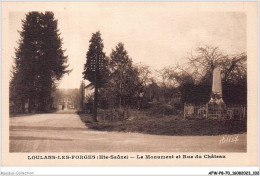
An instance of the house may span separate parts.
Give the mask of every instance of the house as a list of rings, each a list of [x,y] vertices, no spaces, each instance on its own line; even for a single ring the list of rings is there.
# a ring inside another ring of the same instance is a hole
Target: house
[[[94,96],[94,85],[91,83],[90,83],[84,87],[84,97],[85,103],[93,94]]]
[[[82,96],[83,99],[81,101],[81,106],[84,112],[87,113],[91,113],[93,105],[94,93],[94,85],[91,83],[90,83],[85,86],[85,85],[83,82],[82,84],[84,88],[84,90],[82,92],[83,95]]]
[[[72,100],[71,96],[64,96],[64,97],[59,99],[57,105],[57,109],[60,110],[74,109],[75,108],[74,106],[74,102]]]

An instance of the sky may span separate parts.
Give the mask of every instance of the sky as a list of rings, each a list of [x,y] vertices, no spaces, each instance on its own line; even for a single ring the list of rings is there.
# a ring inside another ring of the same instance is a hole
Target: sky
[[[180,64],[184,62],[186,57],[190,51],[194,50],[199,46],[208,45],[217,46],[222,50],[229,54],[237,54],[246,51],[246,15],[242,12],[232,12],[218,11],[216,12],[195,10],[189,11],[180,11],[172,5],[157,4],[156,6],[139,3],[128,4],[120,3],[112,4],[114,3],[89,3],[82,8],[66,5],[57,11],[53,10],[55,17],[58,21],[58,25],[63,41],[63,49],[67,49],[65,53],[68,57],[69,68],[74,70],[69,75],[65,75],[59,84],[59,88],[79,88],[82,77],[83,68],[86,61],[86,55],[89,45],[89,41],[93,33],[100,30],[104,45],[104,51],[108,57],[112,50],[116,46],[119,41],[125,43],[125,48],[135,64],[141,63],[149,66],[153,69],[158,69],[178,63]],[[21,20],[25,19],[25,14],[29,11],[24,11],[11,11],[9,14],[9,31],[10,39],[9,43],[11,48],[10,58],[14,56],[15,48],[20,37],[17,31],[21,30]]]

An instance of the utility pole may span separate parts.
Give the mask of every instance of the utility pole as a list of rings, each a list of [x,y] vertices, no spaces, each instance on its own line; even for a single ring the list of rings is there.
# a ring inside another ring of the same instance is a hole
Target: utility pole
[[[98,90],[102,83],[103,83],[104,71],[104,65],[105,53],[102,52],[104,46],[103,41],[101,37],[101,34],[98,30],[95,34],[94,32],[90,41],[89,49],[86,56],[87,59],[84,68],[84,73],[83,71],[84,79],[85,79],[91,82],[91,85],[93,85],[95,90],[94,89],[94,94],[93,113],[93,121],[97,123],[97,116],[98,96]]]
[[[97,121],[97,111],[98,95],[98,85],[97,81],[98,82],[99,66],[99,55],[100,57],[99,52],[97,55],[96,53],[95,59],[96,57],[95,62],[95,78],[94,85],[95,89],[94,94],[94,98],[93,113],[93,119],[96,123]]]

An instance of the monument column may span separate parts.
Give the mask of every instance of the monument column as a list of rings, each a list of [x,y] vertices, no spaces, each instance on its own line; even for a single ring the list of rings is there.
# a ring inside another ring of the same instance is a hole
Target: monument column
[[[213,76],[212,87],[211,98],[209,102],[208,103],[208,118],[213,117],[211,118],[216,118],[221,119],[219,118],[224,118],[225,114],[225,111],[226,107],[224,102],[222,98],[222,85],[221,76],[221,72],[219,67],[216,67],[213,71]]]

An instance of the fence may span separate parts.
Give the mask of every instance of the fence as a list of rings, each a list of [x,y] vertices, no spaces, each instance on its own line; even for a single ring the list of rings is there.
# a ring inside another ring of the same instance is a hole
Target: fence
[[[232,106],[228,106],[227,109],[227,113],[226,113],[228,118],[232,119],[236,119],[243,120],[247,118],[247,107],[244,105],[230,105]]]
[[[225,105],[220,108],[217,106],[206,104],[189,104],[185,103],[184,106],[184,119],[226,119],[245,120],[247,117],[247,107],[244,105]]]

